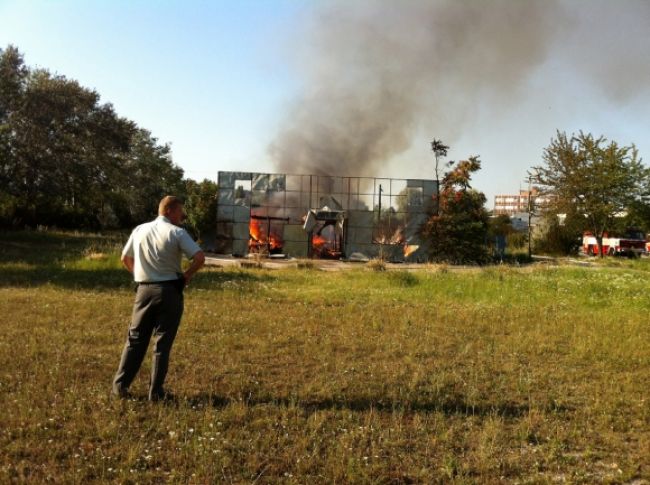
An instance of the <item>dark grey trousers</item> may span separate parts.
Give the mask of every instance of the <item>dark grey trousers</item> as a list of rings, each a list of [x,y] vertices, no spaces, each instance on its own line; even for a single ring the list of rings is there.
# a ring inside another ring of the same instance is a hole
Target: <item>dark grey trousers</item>
[[[119,367],[113,382],[113,393],[120,394],[125,393],[134,379],[141,365],[147,350],[152,334],[154,339],[149,399],[156,399],[164,394],[163,384],[167,373],[170,352],[179,326],[183,311],[184,305],[182,292],[173,284],[167,283],[155,284],[139,285],[137,291],[133,309],[132,320],[128,330],[127,340],[123,350]]]

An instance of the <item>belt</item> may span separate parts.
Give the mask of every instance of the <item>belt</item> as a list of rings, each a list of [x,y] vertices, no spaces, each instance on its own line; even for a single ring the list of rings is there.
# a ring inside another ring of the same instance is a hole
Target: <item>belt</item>
[[[136,282],[137,285],[158,285],[173,284],[177,282],[179,280],[166,280],[162,281],[144,282]]]

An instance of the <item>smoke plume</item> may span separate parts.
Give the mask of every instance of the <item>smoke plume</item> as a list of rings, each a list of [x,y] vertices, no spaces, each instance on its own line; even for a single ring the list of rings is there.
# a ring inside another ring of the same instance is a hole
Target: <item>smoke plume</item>
[[[496,118],[525,95],[528,78],[548,63],[549,58],[560,59],[560,65],[581,72],[610,95],[624,99],[640,89],[647,89],[650,45],[646,35],[638,39],[631,52],[621,21],[644,34],[650,12],[650,3],[639,0],[605,1],[511,0],[359,1],[324,5],[307,18],[296,48],[296,61],[302,82],[301,93],[288,108],[269,150],[278,171],[288,173],[307,173],[341,175],[376,175],[384,162],[409,148],[417,130],[430,130],[432,139],[444,126],[445,142],[452,143],[479,104]],[[633,78],[620,76],[629,69]]]

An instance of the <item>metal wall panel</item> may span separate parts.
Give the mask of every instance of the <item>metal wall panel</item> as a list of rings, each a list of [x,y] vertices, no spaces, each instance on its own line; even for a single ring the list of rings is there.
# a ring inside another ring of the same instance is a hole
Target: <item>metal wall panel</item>
[[[349,257],[354,253],[360,253],[365,256],[369,258],[373,258],[379,256],[379,245],[373,244],[367,244],[351,243],[351,242],[346,244],[346,256]]]
[[[215,252],[219,254],[233,254],[233,249],[232,239],[228,239],[216,239],[215,244]]]
[[[250,210],[248,207],[240,206],[233,206],[233,218],[234,222],[241,223],[249,223],[250,219]]]
[[[366,211],[352,210],[346,212],[348,222],[347,223],[349,228],[357,227],[362,228],[372,228],[375,224],[375,213],[371,211]]]
[[[223,189],[219,186],[218,197],[218,205],[234,205],[234,189]]]
[[[235,223],[232,227],[232,233],[233,239],[244,239],[248,241],[250,237],[249,223]]]
[[[433,195],[436,194],[436,185],[437,187],[436,181],[423,180],[422,183],[423,191],[423,195],[425,198],[429,198]]]
[[[242,172],[219,172],[219,196],[217,212],[217,245],[220,250],[242,255],[248,253],[249,226],[251,213],[258,216],[289,217],[288,222],[276,221],[272,222],[283,235],[284,253],[302,257],[306,256],[308,235],[302,228],[302,220],[307,211],[323,206],[342,206],[346,212],[345,253],[360,252],[370,257],[376,256],[381,246],[373,243],[372,234],[378,223],[375,207],[379,201],[377,190],[382,185],[382,210],[391,206],[406,210],[404,223],[396,220],[409,244],[418,244],[420,226],[425,221],[432,202],[431,196],[436,193],[436,182],[431,180],[409,179],[385,179],[365,177],[344,177],[273,174]],[[403,247],[399,245],[383,245],[383,252],[388,258],[399,259],[403,254]],[[236,185],[243,185],[243,190],[236,190]],[[387,221],[382,219],[384,229]],[[332,197],[339,203],[334,204]]]
[[[348,226],[348,229],[346,234],[347,240],[357,244],[364,244],[362,243],[372,244],[373,228],[352,227]]]
[[[301,242],[307,242],[308,238],[308,233],[303,229],[302,225],[290,224],[285,224],[283,230],[283,241]]]
[[[233,222],[234,218],[233,212],[234,206],[228,205],[218,205],[217,210],[217,222]]]
[[[308,243],[306,242],[285,241],[283,247],[283,252],[290,257],[305,258],[308,256]]]
[[[248,239],[245,240],[235,239],[232,242],[232,254],[235,256],[245,256],[248,252]]]
[[[251,180],[251,173],[245,172],[219,172],[218,177],[218,181],[219,189],[234,189],[237,180]]]

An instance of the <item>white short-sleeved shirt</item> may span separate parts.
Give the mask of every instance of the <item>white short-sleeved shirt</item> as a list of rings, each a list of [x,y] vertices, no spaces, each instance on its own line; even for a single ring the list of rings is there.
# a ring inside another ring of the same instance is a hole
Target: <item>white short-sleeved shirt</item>
[[[184,229],[173,224],[165,216],[159,216],[153,221],[137,226],[131,234],[121,254],[134,258],[134,282],[160,282],[178,279],[178,273],[182,273],[181,264],[183,253],[189,260],[201,249]]]

